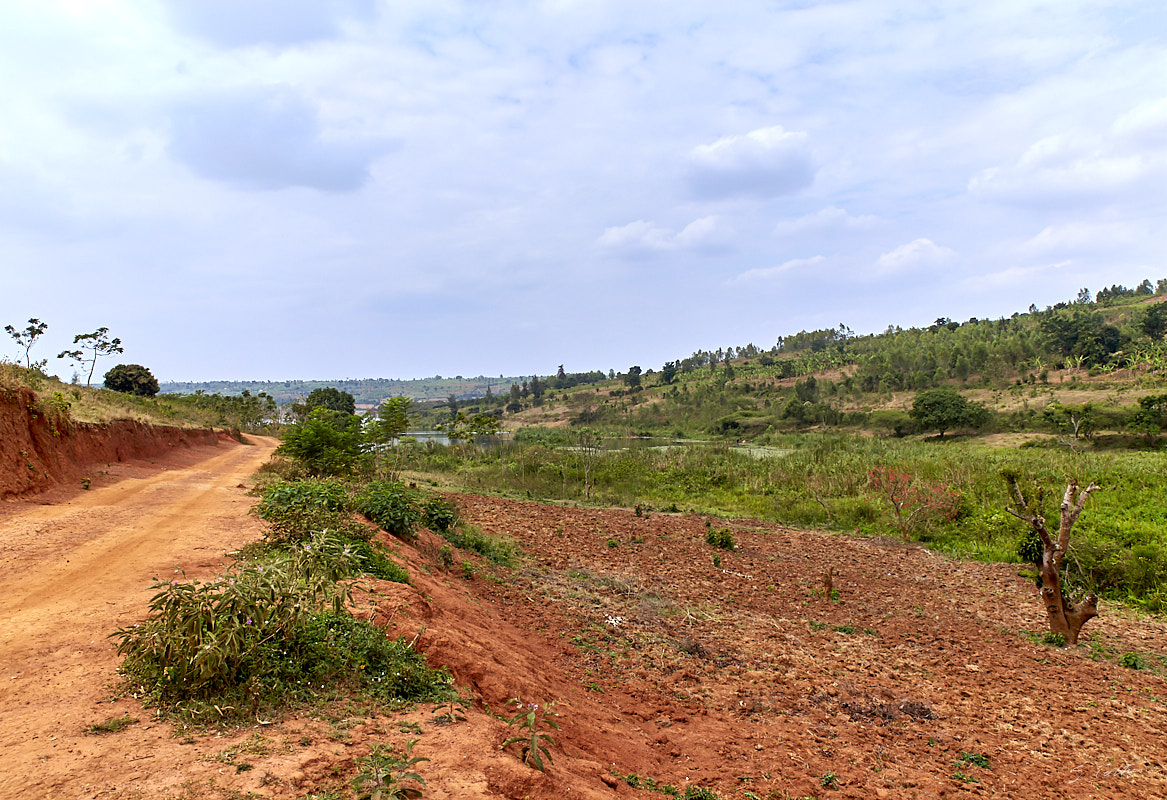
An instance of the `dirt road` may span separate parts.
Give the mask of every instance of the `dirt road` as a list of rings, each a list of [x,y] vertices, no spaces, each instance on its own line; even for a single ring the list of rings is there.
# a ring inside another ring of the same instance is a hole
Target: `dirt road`
[[[252,501],[241,484],[271,453],[276,441],[252,436],[250,447],[233,444],[194,448],[170,455],[164,461],[114,465],[94,479],[94,488],[44,506],[45,498],[0,505],[0,753],[0,798],[82,798],[109,796],[135,783],[135,776],[151,770],[150,741],[161,736],[147,719],[115,750],[84,730],[89,726],[123,714],[146,716],[133,701],[108,702],[110,679],[119,663],[109,634],[143,616],[151,594],[152,578],[169,576],[178,567],[193,576],[214,571],[226,553],[260,536],[260,523],[245,514]]]

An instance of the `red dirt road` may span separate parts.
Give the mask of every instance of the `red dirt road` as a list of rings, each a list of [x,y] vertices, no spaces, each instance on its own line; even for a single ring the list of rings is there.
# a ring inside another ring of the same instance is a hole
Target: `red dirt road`
[[[107,740],[84,734],[83,728],[129,711],[146,720],[150,716],[124,701],[115,705],[104,703],[118,663],[109,634],[143,616],[153,576],[169,576],[177,565],[195,574],[214,570],[227,552],[260,536],[261,524],[245,514],[252,501],[239,486],[270,454],[275,442],[254,438],[255,446],[225,445],[180,451],[157,463],[116,464],[94,479],[94,487],[65,498],[63,490],[33,500],[0,504],[0,762],[0,798],[98,797],[111,788],[132,785],[135,775],[158,768],[150,754],[149,734],[130,751],[106,747]]]

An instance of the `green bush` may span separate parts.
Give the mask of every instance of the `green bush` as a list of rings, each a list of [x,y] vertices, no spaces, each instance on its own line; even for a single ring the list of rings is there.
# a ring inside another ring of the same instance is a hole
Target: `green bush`
[[[376,481],[368,483],[355,499],[355,508],[384,530],[393,535],[411,542],[416,537],[416,530],[422,520],[422,510],[417,493],[408,489],[401,483],[389,481]]]
[[[433,700],[443,696],[450,681],[445,673],[433,670],[402,641],[392,642],[372,624],[354,619],[344,611],[351,590],[345,580],[361,572],[361,559],[351,543],[325,532],[266,561],[234,567],[215,580],[158,582],[146,621],[117,631],[118,651],[124,658],[122,669],[131,685],[147,694],[147,703],[197,713],[211,705],[241,718],[262,707],[311,698],[330,685],[346,685],[384,700]]]
[[[302,422],[293,426],[285,433],[283,441],[275,453],[296,459],[314,476],[342,476],[355,474],[367,459],[363,451],[364,439],[359,418],[353,415],[318,407]]]
[[[263,490],[260,501],[252,508],[255,514],[269,523],[270,529],[266,535],[269,540],[275,542],[298,542],[310,537],[315,533],[327,529],[334,530],[345,528],[347,533],[359,537],[359,531],[350,531],[346,514],[349,502],[347,488],[342,482],[335,480],[311,480],[305,481],[276,483]]]
[[[735,542],[731,531],[727,528],[709,528],[705,535],[705,542],[711,545],[729,551],[735,550]]]
[[[460,518],[460,510],[456,504],[443,496],[435,494],[430,496],[422,505],[422,519],[425,525],[432,530],[439,533],[447,532],[456,526]]]

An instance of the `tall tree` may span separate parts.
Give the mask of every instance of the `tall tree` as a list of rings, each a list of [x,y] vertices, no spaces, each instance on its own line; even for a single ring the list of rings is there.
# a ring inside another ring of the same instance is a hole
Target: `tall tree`
[[[47,363],[47,359],[36,362],[31,362],[30,351],[40,337],[47,330],[48,325],[35,318],[29,318],[29,324],[25,329],[18,331],[11,325],[5,326],[5,330],[19,345],[25,349],[26,357],[26,367],[31,370],[35,367],[42,370]]]
[[[90,386],[98,357],[124,352],[120,338],[109,338],[109,327],[100,327],[95,332],[84,334],[79,334],[74,337],[73,345],[81,345],[78,349],[63,351],[58,354],[57,358],[68,358],[81,365],[89,364],[89,372],[87,377],[86,386]]]

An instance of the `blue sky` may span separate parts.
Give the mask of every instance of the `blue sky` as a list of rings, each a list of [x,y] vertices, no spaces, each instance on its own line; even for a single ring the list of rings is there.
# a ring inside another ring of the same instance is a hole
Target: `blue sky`
[[[993,317],[1072,298],[1079,290],[1167,275],[1167,7],[1161,2],[714,2],[371,0],[7,0],[0,16],[0,325],[43,319],[51,328],[35,352],[64,377],[72,370],[52,357],[78,334],[106,325],[127,347],[120,361],[148,365],[160,380],[327,378],[540,373],[659,365],[699,349],[772,343],[782,334],[844,323],[861,334],[948,318]],[[5,339],[0,356],[23,355]]]

